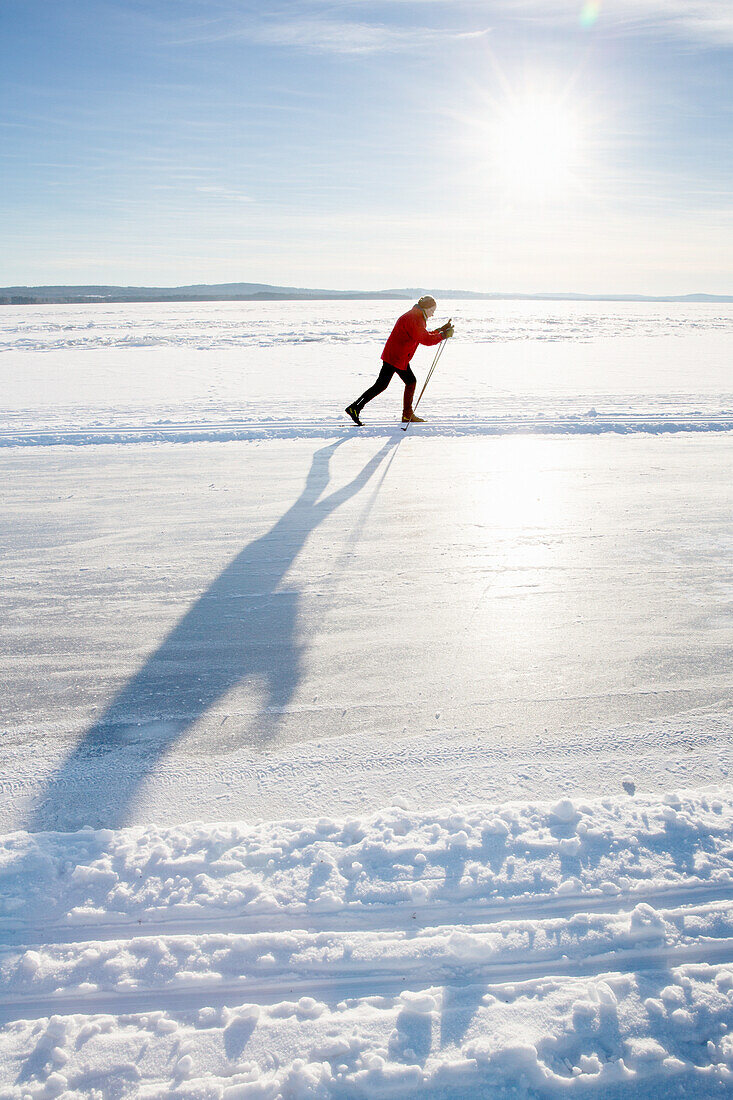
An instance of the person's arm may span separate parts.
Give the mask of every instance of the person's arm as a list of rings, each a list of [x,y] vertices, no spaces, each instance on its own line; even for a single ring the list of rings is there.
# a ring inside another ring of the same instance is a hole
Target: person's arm
[[[442,330],[428,331],[426,325],[424,317],[421,314],[419,318],[415,318],[414,331],[414,336],[418,343],[428,346],[436,345],[446,338]]]

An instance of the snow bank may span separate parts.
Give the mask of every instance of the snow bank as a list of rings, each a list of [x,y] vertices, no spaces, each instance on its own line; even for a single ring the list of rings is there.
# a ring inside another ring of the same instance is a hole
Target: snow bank
[[[638,1096],[643,1088],[658,1096],[724,1097],[733,1086],[733,1045],[730,1038],[733,968],[696,966],[650,975],[631,973],[565,980],[553,978],[498,987],[425,988],[417,1012],[408,994],[343,1000],[330,1004],[308,998],[285,1000],[268,1008],[247,1003],[233,1008],[206,1008],[181,1014],[158,1010],[135,1015],[81,1014],[18,1022],[1,1034],[0,1045],[8,1083],[0,1092],[3,1098],[104,1095],[242,1100],[375,1097],[478,1098],[597,1096]]]
[[[730,838],[733,804],[730,787],[710,793],[672,792],[663,800],[652,798],[559,801],[555,804],[511,803],[496,809],[475,808],[422,814],[398,806],[371,818],[297,820],[251,825],[232,823],[35,834],[13,833],[0,840],[0,913],[4,943],[34,927],[68,930],[99,925],[140,926],[158,921],[217,920],[224,922],[283,918],[317,927],[334,911],[364,925],[375,911],[399,924],[427,905],[431,921],[440,907],[446,919],[477,911],[487,917],[511,901],[513,914],[531,916],[541,902],[549,912],[571,908],[576,901],[632,905],[637,896],[694,900],[697,890],[717,889],[733,896]]]
[[[422,814],[397,806],[368,818],[295,820],[254,825],[226,824],[5,836],[0,842],[0,891],[4,947],[0,953],[0,1098],[100,1095],[247,1098],[397,1096],[434,1097],[622,1095],[642,1087],[694,1096],[725,1095],[733,1086],[733,873],[731,866],[733,790],[703,792],[673,791],[666,796],[466,807]]]

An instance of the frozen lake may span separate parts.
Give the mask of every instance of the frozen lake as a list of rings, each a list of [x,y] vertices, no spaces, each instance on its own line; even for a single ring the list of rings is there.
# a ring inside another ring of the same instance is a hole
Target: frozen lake
[[[12,796],[0,813],[3,827],[59,827],[230,815],[243,818],[376,807],[409,788],[427,806],[452,798],[554,795],[575,787],[581,759],[584,788],[599,793],[631,772],[647,789],[726,778],[729,719],[732,434],[719,430],[733,404],[728,360],[733,310],[709,305],[450,303],[462,336],[448,347],[426,409],[431,424],[405,435],[397,429],[397,384],[372,405],[374,424],[359,434],[338,411],[374,373],[384,335],[402,302],[13,307],[2,311],[3,508],[3,772]],[[215,442],[149,443],[139,431],[173,419],[184,441],[208,423]],[[422,348],[414,364],[423,378],[432,353]],[[126,445],[96,446],[121,428]],[[231,440],[226,424],[243,424],[243,438]],[[496,434],[505,423],[517,423],[520,435]],[[47,447],[60,434],[72,447]]]
[[[733,1076],[730,991],[733,986],[731,742],[733,442],[730,307],[451,302],[460,335],[447,349],[423,407],[429,423],[400,432],[398,385],[369,407],[364,430],[346,422],[342,407],[374,378],[384,337],[405,302],[7,308],[0,312],[0,715],[0,1085],[11,1095],[202,1095],[482,1097],[497,1094],[619,1096],[728,1094]],[[423,348],[413,362],[421,380],[432,358]]]

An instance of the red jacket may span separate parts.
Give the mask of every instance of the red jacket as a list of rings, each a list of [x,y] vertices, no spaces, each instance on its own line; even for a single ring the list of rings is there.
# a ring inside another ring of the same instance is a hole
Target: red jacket
[[[416,305],[398,319],[383,349],[382,360],[392,366],[403,370],[407,368],[419,344],[431,346],[440,343],[444,338],[443,332],[427,330],[425,316],[421,308]]]

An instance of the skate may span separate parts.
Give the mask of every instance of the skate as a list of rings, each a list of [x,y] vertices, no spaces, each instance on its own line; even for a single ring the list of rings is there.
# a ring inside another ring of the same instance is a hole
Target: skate
[[[346,408],[345,411],[350,417],[357,426],[362,426],[362,421],[360,420],[359,411],[354,403]]]

